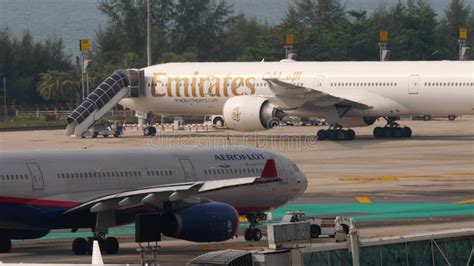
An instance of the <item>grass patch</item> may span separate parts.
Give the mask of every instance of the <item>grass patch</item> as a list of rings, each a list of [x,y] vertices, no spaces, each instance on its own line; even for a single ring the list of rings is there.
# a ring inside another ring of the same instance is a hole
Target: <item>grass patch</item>
[[[47,121],[43,118],[27,117],[8,117],[7,120],[0,120],[0,129],[24,128],[47,127],[55,127],[62,126],[66,127],[66,122],[65,120],[61,120]]]

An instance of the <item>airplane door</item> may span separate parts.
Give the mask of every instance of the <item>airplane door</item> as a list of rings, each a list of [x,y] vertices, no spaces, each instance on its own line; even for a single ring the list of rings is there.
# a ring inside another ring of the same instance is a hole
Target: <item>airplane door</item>
[[[29,171],[32,182],[33,188],[33,190],[43,190],[44,188],[44,181],[43,177],[42,172],[39,166],[36,162],[27,162],[26,165]]]
[[[420,86],[419,82],[420,80],[420,76],[418,75],[412,75],[411,77],[410,75],[409,88],[409,94],[413,94],[414,95],[418,94],[419,90],[419,86]]]
[[[324,81],[325,77],[320,75],[316,75],[314,79],[314,85],[313,85],[315,90],[322,91],[324,91]]]
[[[192,182],[196,181],[196,177],[193,165],[189,159],[180,159],[179,161],[183,169],[185,176],[185,182]]]

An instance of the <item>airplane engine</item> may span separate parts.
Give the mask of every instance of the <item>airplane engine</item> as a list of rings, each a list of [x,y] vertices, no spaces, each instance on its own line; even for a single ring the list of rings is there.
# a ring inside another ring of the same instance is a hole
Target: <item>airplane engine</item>
[[[238,230],[239,222],[239,216],[237,211],[231,206],[224,203],[212,202],[195,204],[175,212],[170,212],[163,215],[161,224],[162,228],[162,233],[167,236],[180,239],[196,242],[215,242],[224,241],[232,238]]]
[[[348,128],[357,127],[364,127],[369,126],[375,123],[376,119],[377,118],[359,117],[344,117],[339,124],[344,127]]]
[[[280,121],[288,115],[286,113],[278,109],[266,99],[253,96],[236,96],[227,100],[223,108],[223,113],[224,119],[228,127],[234,129],[241,131],[249,131],[270,129],[279,125]]]
[[[37,239],[45,236],[51,231],[49,230],[31,230],[7,229],[0,229],[0,238],[2,237],[10,239],[18,240],[31,239]]]

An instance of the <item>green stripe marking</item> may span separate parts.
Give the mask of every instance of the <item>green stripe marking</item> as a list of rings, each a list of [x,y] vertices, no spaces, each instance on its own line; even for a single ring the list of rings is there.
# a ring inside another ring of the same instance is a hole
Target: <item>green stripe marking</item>
[[[409,219],[418,218],[441,217],[464,216],[474,216],[474,204],[442,204],[420,203],[399,203],[395,204],[389,203],[379,203],[365,204],[351,203],[349,204],[289,204],[277,209],[272,212],[273,220],[279,220],[283,216],[285,212],[299,210],[303,211],[308,215],[314,216],[321,215],[334,215],[350,213],[352,215],[341,215],[345,217],[361,221],[392,219]],[[81,232],[73,233],[62,230],[51,233],[42,239],[64,239],[80,237],[88,237],[92,236],[92,232]],[[111,229],[110,234],[116,236],[134,235],[134,225],[127,225],[115,229]],[[249,223],[241,223],[241,228],[247,227]]]

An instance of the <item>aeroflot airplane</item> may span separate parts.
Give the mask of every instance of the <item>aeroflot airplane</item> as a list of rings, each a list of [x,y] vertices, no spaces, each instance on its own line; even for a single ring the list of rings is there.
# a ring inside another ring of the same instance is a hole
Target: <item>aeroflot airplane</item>
[[[84,254],[91,249],[93,239],[98,239],[107,254],[118,253],[119,245],[117,239],[106,236],[108,228],[133,222],[138,213],[151,213],[161,220],[161,233],[171,237],[198,242],[225,241],[235,236],[239,223],[239,215],[246,215],[251,225],[244,233],[247,240],[260,240],[262,233],[256,226],[262,213],[284,204],[302,194],[307,186],[306,177],[293,162],[278,154],[258,149],[242,148],[243,149],[187,150],[167,150],[135,149],[4,152],[0,153],[0,252],[10,252],[12,239],[31,239],[43,237],[52,229],[70,228],[74,231],[80,228],[93,228],[95,237],[88,240],[77,238],[73,244],[73,253]]]
[[[355,138],[355,133],[350,127],[362,127],[372,125],[378,118],[383,118],[388,122],[384,128],[378,127],[374,129],[374,136],[378,138],[410,138],[413,131],[408,127],[402,127],[396,122],[400,116],[425,114],[434,115],[459,115],[474,114],[474,61],[406,62],[297,62],[289,60],[279,62],[225,63],[176,63],[162,64],[144,68],[144,82],[143,94],[139,97],[122,99],[120,105],[146,113],[150,111],[159,114],[205,115],[210,114],[223,115],[226,123],[230,128],[246,131],[260,130],[272,128],[288,115],[325,117],[331,127],[327,130],[320,130],[317,135],[319,139],[342,140],[351,140]]]

